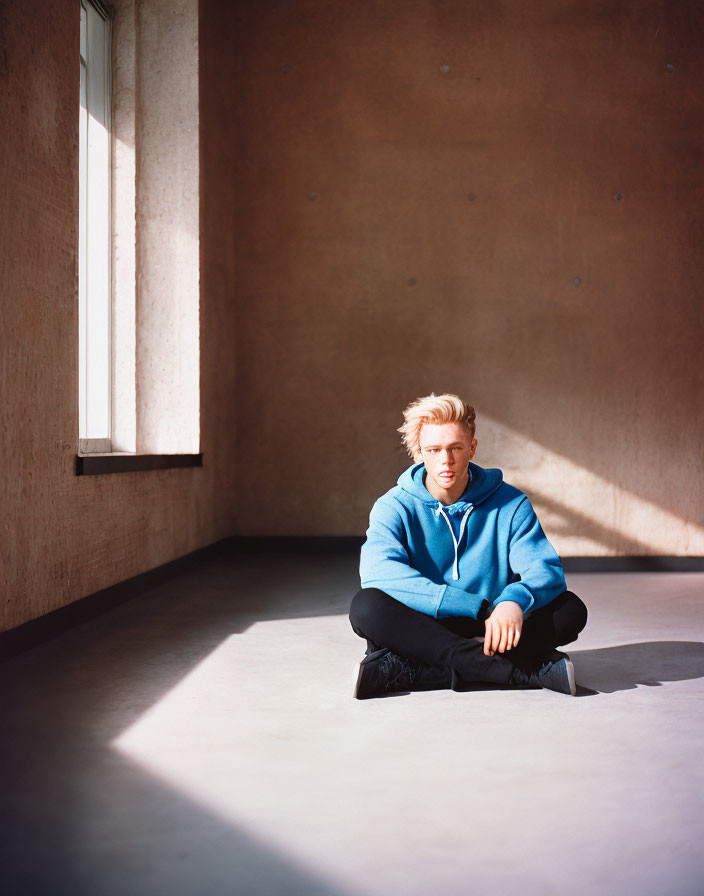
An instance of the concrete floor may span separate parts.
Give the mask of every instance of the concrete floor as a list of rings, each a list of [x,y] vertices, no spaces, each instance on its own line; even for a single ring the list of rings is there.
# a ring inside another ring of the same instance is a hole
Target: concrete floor
[[[701,746],[704,661],[704,574],[597,574],[568,576],[568,583],[590,606],[590,624],[571,650],[581,690],[577,699],[543,691],[425,692],[360,702],[351,699],[351,670],[364,651],[344,615],[357,584],[355,553],[261,555],[219,558],[1,666],[0,705],[3,792],[0,888],[5,895],[142,896],[196,894],[295,894],[339,896],[490,892],[499,896],[617,894],[698,896],[704,892]]]

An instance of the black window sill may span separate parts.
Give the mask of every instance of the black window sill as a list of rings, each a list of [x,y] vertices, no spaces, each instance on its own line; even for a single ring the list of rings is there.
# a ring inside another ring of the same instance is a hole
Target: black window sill
[[[105,454],[76,455],[76,475],[98,475],[177,468],[198,467],[203,467],[203,454],[162,454],[158,455],[144,454],[113,453]]]

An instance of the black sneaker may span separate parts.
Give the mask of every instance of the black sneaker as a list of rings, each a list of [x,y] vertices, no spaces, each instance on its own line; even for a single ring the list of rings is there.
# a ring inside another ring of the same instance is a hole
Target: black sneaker
[[[544,688],[568,695],[576,696],[576,687],[574,667],[568,655],[559,651],[555,651],[543,659],[532,669],[526,669],[515,667],[509,683],[511,687],[524,688]]]
[[[355,668],[355,682],[353,697],[361,699],[377,696],[387,693],[407,691],[412,690],[417,676],[417,667],[411,661],[396,654],[384,647],[366,656]]]

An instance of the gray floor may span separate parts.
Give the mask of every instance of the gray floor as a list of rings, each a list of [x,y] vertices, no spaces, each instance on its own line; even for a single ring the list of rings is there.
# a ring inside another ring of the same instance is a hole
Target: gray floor
[[[421,692],[362,702],[351,699],[351,672],[364,647],[350,630],[345,609],[357,585],[355,554],[222,557],[0,667],[3,822],[0,889],[3,893],[138,896],[197,894],[348,894],[356,896],[489,892],[505,896],[615,894],[686,896],[704,893],[701,748],[704,659],[704,574],[592,574],[567,577],[591,609],[588,627],[571,650],[581,690],[577,699],[543,691]]]

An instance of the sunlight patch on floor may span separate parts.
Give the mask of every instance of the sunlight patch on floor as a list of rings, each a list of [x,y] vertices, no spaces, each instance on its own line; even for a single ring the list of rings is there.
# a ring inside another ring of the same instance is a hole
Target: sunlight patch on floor
[[[373,896],[384,890],[422,895],[439,886],[446,893],[466,893],[467,880],[505,893],[557,893],[556,882],[581,879],[581,893],[617,892],[600,884],[604,868],[610,868],[611,882],[633,883],[633,868],[646,868],[650,882],[665,881],[668,863],[659,861],[666,840],[683,849],[678,833],[695,819],[662,778],[663,749],[660,740],[643,741],[643,731],[662,721],[660,716],[686,682],[634,689],[577,700],[543,691],[429,692],[361,702],[351,699],[351,670],[362,654],[344,616],[258,622],[239,635],[230,636],[160,701],[115,740],[111,746],[199,804],[256,837],[302,869],[328,882],[335,892]],[[514,861],[506,863],[504,845],[510,837]]]

